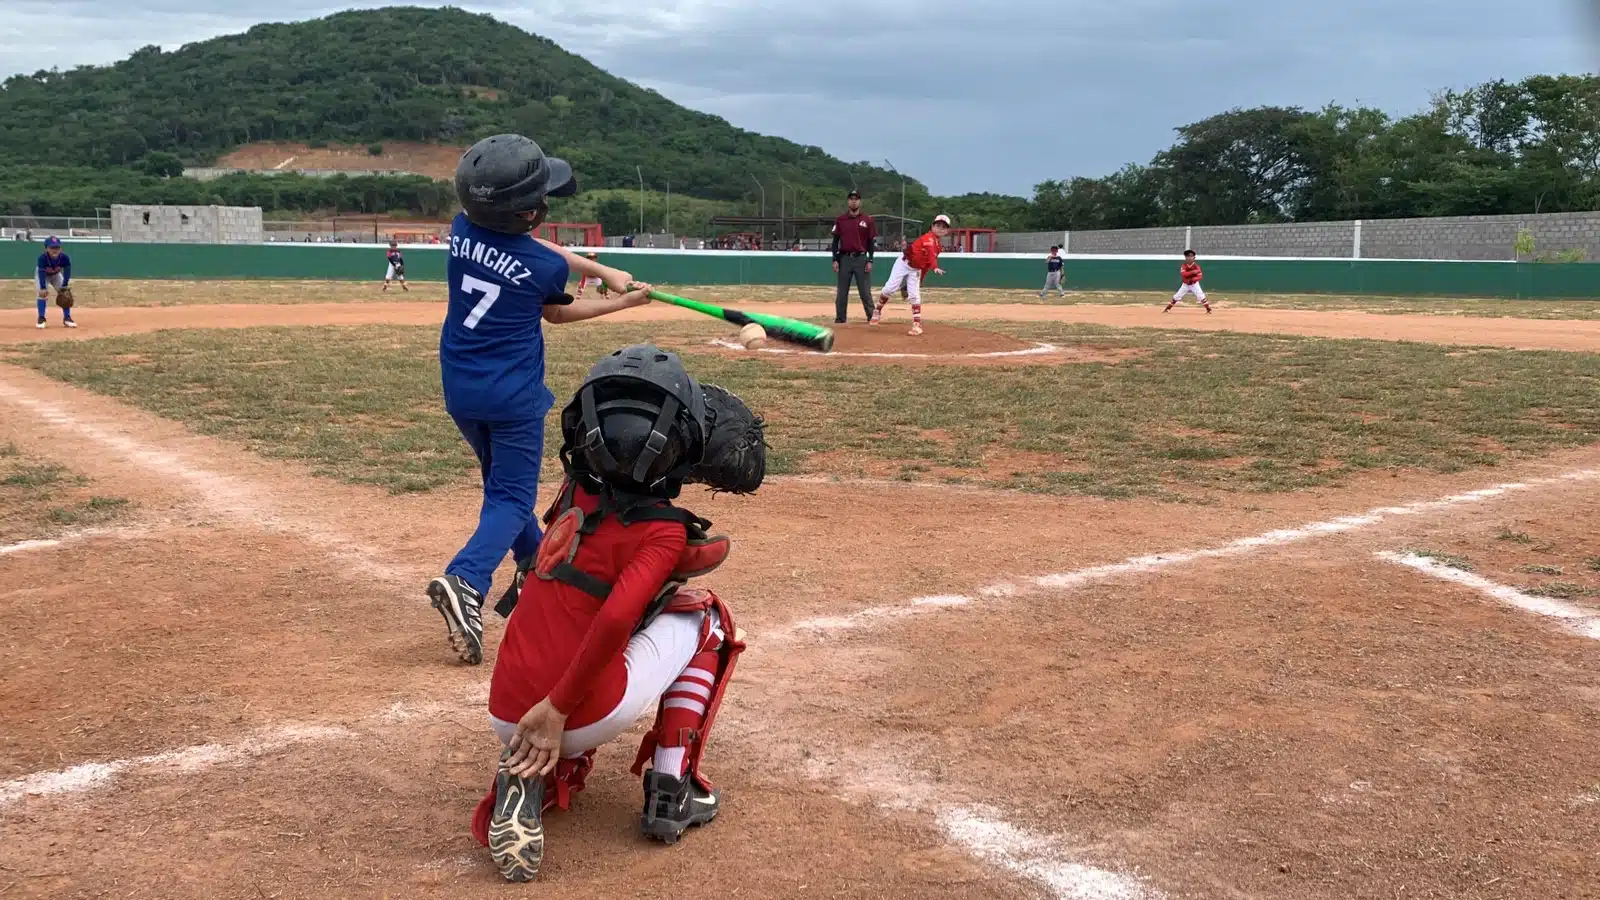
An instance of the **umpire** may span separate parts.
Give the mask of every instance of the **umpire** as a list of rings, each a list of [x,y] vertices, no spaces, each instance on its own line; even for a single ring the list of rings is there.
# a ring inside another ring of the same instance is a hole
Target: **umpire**
[[[866,317],[870,322],[874,312],[870,283],[873,256],[876,249],[877,233],[874,219],[861,213],[861,199],[858,191],[852,190],[847,196],[847,211],[837,217],[832,232],[831,250],[833,259],[833,269],[838,276],[836,298],[836,324],[846,323],[850,284],[852,279],[856,281]]]

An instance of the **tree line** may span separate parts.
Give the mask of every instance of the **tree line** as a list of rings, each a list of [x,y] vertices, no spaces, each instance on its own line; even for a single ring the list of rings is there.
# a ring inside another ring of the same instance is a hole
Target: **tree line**
[[[1177,129],[1177,141],[1146,164],[1128,166],[1107,177],[1049,180],[1037,185],[1027,217],[1031,227],[1041,230],[1089,229],[1580,211],[1600,208],[1600,76],[1539,75],[1515,83],[1497,79],[1466,90],[1440,92],[1424,111],[1395,119],[1377,109],[1330,106],[1315,111],[1269,106],[1229,111]]]

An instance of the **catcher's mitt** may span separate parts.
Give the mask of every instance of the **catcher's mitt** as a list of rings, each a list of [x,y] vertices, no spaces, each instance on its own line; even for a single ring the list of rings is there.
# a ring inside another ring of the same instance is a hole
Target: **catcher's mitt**
[[[707,384],[702,386],[706,409],[706,450],[702,462],[692,468],[685,482],[709,485],[713,492],[753,493],[764,480],[766,443],[764,437],[764,420],[750,410],[739,397],[716,385]]]
[[[68,287],[63,287],[56,292],[56,304],[63,309],[70,309],[74,305],[75,299],[72,290]]]

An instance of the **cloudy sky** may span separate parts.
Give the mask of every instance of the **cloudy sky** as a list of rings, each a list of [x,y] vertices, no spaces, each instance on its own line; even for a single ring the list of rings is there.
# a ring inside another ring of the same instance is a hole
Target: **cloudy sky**
[[[1235,106],[1365,104],[1403,115],[1425,105],[1432,90],[1537,73],[1594,71],[1598,60],[1589,0],[787,0],[464,0],[451,4],[490,14],[550,38],[614,73],[747,128],[817,145],[847,160],[889,161],[944,194],[986,190],[1025,194],[1041,179],[1108,173],[1128,161],[1144,161],[1171,142],[1173,127]],[[152,42],[168,49],[268,20],[304,19],[355,6],[382,6],[394,3],[290,0],[253,4],[224,0],[0,0],[0,70],[5,74],[110,62]]]

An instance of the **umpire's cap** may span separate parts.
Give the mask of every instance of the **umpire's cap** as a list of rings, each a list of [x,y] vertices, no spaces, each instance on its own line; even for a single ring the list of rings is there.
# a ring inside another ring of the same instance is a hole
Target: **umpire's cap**
[[[540,210],[549,196],[564,197],[577,193],[577,183],[571,167],[566,161],[546,155],[535,141],[522,135],[502,134],[486,138],[469,148],[459,162],[455,178],[456,194],[468,219],[481,227],[512,234],[526,233],[533,225],[518,214]]]

